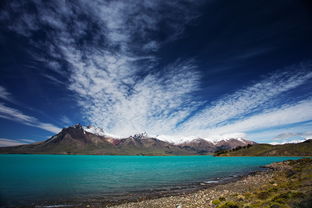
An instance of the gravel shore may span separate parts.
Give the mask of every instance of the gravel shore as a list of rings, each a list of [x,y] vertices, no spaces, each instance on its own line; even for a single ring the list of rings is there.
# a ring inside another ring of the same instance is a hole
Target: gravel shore
[[[290,161],[276,163],[266,166],[268,168],[266,171],[258,172],[242,177],[240,180],[218,185],[191,193],[154,199],[131,202],[113,206],[108,206],[111,208],[196,208],[217,208],[237,208],[242,207],[246,208],[261,207],[272,207],[276,208],[293,207],[293,203],[302,204],[294,207],[312,207],[311,197],[312,189],[312,177],[311,173],[312,161],[311,159],[304,159],[306,160]],[[303,174],[305,177],[302,179]]]
[[[114,206],[110,208],[148,208],[146,207],[155,208],[198,208],[216,207],[212,202],[213,200],[224,197],[225,199],[229,199],[233,195],[238,195],[252,190],[256,187],[268,182],[273,179],[273,171],[266,171],[264,172],[258,172],[251,175],[246,176],[241,179],[237,181],[225,184],[219,185],[195,192],[196,193],[185,194],[177,196],[164,197],[156,199],[140,201],[138,202],[132,202]]]

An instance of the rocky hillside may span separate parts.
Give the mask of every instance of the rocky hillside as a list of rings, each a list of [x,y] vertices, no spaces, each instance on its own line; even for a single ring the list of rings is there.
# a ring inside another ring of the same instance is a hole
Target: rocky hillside
[[[250,145],[243,147],[238,147],[231,150],[227,150],[219,151],[214,154],[217,156],[312,156],[312,139],[305,141],[301,143],[293,144],[273,145],[267,144],[258,144]]]
[[[0,153],[5,154],[5,153],[26,154],[84,154],[107,155],[189,155],[210,154],[220,149],[229,149],[240,146],[244,146],[253,142],[240,139],[239,140],[233,139],[220,141],[216,143],[212,143],[202,139],[197,139],[190,142],[177,145],[154,138],[150,137],[146,134],[138,134],[125,138],[115,138],[111,135],[105,134],[105,132],[99,128],[89,127],[84,127],[78,124],[64,129],[56,135],[45,141],[31,144],[9,147],[4,147],[0,148]]]

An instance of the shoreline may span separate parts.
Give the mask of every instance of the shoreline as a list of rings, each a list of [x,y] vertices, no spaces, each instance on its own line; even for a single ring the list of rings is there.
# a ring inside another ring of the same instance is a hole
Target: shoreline
[[[154,207],[165,208],[176,207],[183,208],[208,207],[217,208],[216,202],[222,203],[223,198],[227,200],[238,200],[239,202],[243,199],[247,198],[249,192],[256,196],[259,191],[256,187],[269,186],[273,186],[275,189],[279,184],[278,180],[274,178],[279,174],[298,172],[298,167],[294,167],[297,163],[300,164],[304,161],[308,161],[305,165],[312,170],[312,159],[306,159],[290,160],[270,164],[264,166],[260,166],[258,170],[250,171],[236,175],[220,178],[212,178],[206,181],[179,185],[150,190],[107,195],[103,196],[76,199],[40,201],[34,202],[32,204],[16,206],[3,206],[6,207],[18,207],[22,208],[26,207],[47,208],[78,207],[99,208],[107,207],[114,208],[137,208]],[[310,181],[311,185],[310,191],[312,197],[312,179],[310,174],[308,182]]]
[[[148,190],[133,191],[126,193],[107,194],[107,196],[100,196],[96,197],[79,199],[61,200],[52,200],[38,201],[26,204],[16,205],[10,206],[4,206],[8,208],[14,207],[21,208],[27,208],[31,207],[36,208],[69,208],[67,207],[84,208],[86,207],[91,208],[118,207],[127,204],[132,203],[136,203],[151,200],[160,200],[164,198],[171,197],[182,197],[186,195],[197,193],[197,192],[210,189],[220,185],[224,185],[239,181],[251,175],[254,175],[260,172],[265,172],[272,171],[268,168],[264,167],[259,167],[258,170],[255,170],[229,176],[217,178],[211,178],[204,181],[190,183],[184,184],[170,185],[163,187],[156,188],[152,190]]]
[[[212,189],[218,186],[230,184],[242,180],[247,177],[255,175],[258,173],[263,173],[270,172],[272,169],[265,167],[259,167],[259,170],[250,171],[225,177],[219,178],[213,178],[204,181],[185,184],[175,185],[149,190],[135,191],[127,193],[121,194],[109,195],[110,200],[107,199],[107,196],[101,197],[78,200],[72,199],[74,200],[54,201],[45,201],[45,203],[39,202],[41,201],[36,202],[31,205],[22,205],[16,207],[23,208],[29,207],[40,208],[62,208],[75,207],[79,208],[86,207],[90,208],[119,207],[127,207],[127,204],[137,203],[141,203],[145,201],[156,200],[161,200],[165,198],[179,197],[183,197],[187,195],[195,194],[198,192]]]
[[[227,186],[233,183],[235,183],[249,177],[249,176],[253,176],[257,174],[263,173],[265,174],[270,172],[274,170],[267,167],[258,167],[262,169],[260,169],[256,171],[252,171],[244,173],[240,175],[228,176],[229,177],[220,178],[219,181],[210,180],[205,182],[201,182],[196,185],[198,186],[193,189],[194,190],[189,189],[185,189],[180,192],[172,193],[174,192],[167,193],[163,195],[152,195],[148,197],[144,198],[140,198],[135,201],[131,200],[126,200],[122,202],[121,201],[114,204],[107,205],[104,207],[111,208],[116,208],[137,207],[144,207],[146,206],[141,206],[140,203],[149,202],[151,202],[171,198],[169,199],[178,198],[183,198],[189,196],[195,195],[198,193],[209,190],[212,190],[220,186]],[[175,207],[180,204],[175,204],[176,206],[172,206],[170,207]],[[161,208],[164,206],[158,206]]]
[[[271,207],[277,208],[296,207],[307,208],[312,207],[312,158],[304,158],[306,159],[290,160],[274,163],[264,166],[266,169],[253,172],[236,180],[223,184],[218,184],[214,186],[191,193],[184,194],[179,196],[175,196],[163,197],[156,199],[145,200],[137,202],[130,202],[113,206],[106,206],[112,208],[142,208],[146,207],[159,208],[168,208],[172,207],[181,208],[196,208],[200,207],[223,208],[241,208]]]

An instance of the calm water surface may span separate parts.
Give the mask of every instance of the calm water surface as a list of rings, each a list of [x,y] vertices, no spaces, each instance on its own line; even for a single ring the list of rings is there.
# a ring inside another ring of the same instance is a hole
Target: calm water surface
[[[295,157],[223,157],[201,156],[96,156],[74,155],[0,155],[0,205],[4,206],[12,206],[16,204],[24,204],[47,200],[59,200],[82,199],[110,196],[117,194],[125,194],[133,192],[149,190],[155,190],[166,187],[174,187],[183,184],[185,185],[198,182],[205,182],[219,178],[232,176],[256,170],[261,166],[271,163],[291,159],[299,159]]]

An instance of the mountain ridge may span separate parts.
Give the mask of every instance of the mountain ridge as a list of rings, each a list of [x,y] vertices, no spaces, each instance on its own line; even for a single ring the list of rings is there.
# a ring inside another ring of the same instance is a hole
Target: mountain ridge
[[[78,154],[113,155],[200,155],[211,154],[216,151],[222,149],[229,149],[250,144],[254,144],[254,142],[246,140],[238,139],[221,140],[219,143],[215,144],[203,139],[197,139],[181,144],[175,144],[152,137],[149,136],[145,133],[138,134],[125,138],[115,138],[110,135],[107,135],[104,131],[99,128],[89,126],[85,127],[79,124],[78,124],[62,129],[59,133],[44,141],[31,144],[7,147],[0,147],[0,153],[5,154],[5,153],[26,154]]]
[[[214,154],[216,156],[312,156],[312,139],[308,139],[308,140],[298,143],[290,143],[277,145],[265,144],[260,144],[248,145],[244,147],[237,147],[231,150],[223,150],[219,151]]]

